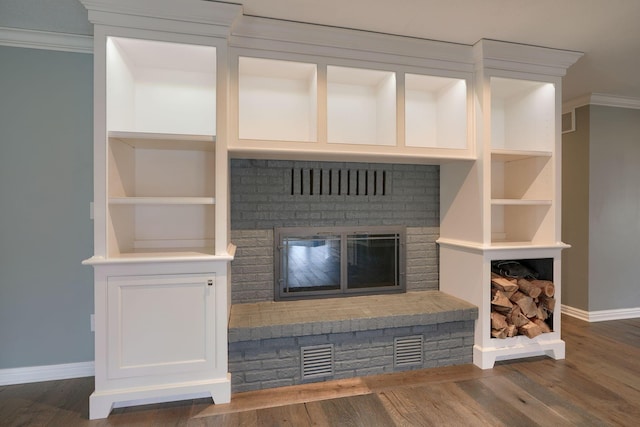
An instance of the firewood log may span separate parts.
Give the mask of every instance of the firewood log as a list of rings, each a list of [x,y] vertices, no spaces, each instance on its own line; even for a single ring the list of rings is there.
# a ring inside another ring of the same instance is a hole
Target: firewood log
[[[546,280],[532,280],[531,283],[535,286],[540,288],[542,292],[542,294],[546,295],[548,297],[553,297],[555,293],[555,286],[552,281]]]
[[[555,298],[546,296],[544,293],[539,296],[539,302],[548,312],[552,312],[555,310],[555,306],[556,302]]]
[[[495,329],[499,330],[507,328],[508,325],[506,320],[506,316],[496,312],[491,312],[490,316],[491,318],[491,324],[493,329]]]
[[[497,338],[502,339],[507,338],[507,333],[506,328],[502,328],[504,329],[493,329],[491,330],[491,334],[493,338]]]
[[[497,289],[493,288],[492,291],[492,299],[491,304],[497,309],[503,308],[509,311],[512,309],[513,305],[509,298],[501,291]]]
[[[548,325],[547,324],[547,323],[542,320],[538,318],[534,319],[533,318],[533,322],[541,329],[542,333],[547,333],[552,332],[552,331]]]
[[[529,338],[534,338],[539,335],[543,333],[541,329],[538,325],[533,322],[530,322],[518,328],[519,333],[528,337]]]
[[[518,285],[512,281],[499,275],[492,273],[491,284],[498,289],[504,292],[514,292],[518,290]]]
[[[517,327],[514,325],[508,325],[506,331],[507,333],[507,337],[512,337],[516,335],[517,331]]]
[[[531,281],[522,278],[517,280],[517,284],[520,291],[525,294],[533,298],[537,298],[541,294],[542,290],[540,287],[533,285]]]
[[[518,306],[516,310],[514,307],[514,309],[508,318],[509,322],[509,323],[513,324],[517,328],[529,323],[529,319],[522,313],[519,307]]]
[[[538,304],[537,307],[537,313],[536,318],[543,320],[547,319],[548,315],[547,311],[544,308],[541,304]]]
[[[521,292],[516,292],[511,298],[510,300],[515,303],[521,308],[522,312],[526,317],[531,318],[536,316],[537,312],[537,307],[532,298],[528,296]]]

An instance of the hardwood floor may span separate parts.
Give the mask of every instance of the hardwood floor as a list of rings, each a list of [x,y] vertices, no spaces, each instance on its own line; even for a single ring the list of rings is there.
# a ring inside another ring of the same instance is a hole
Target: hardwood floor
[[[113,411],[108,419],[88,421],[88,397],[93,388],[93,378],[87,378],[0,387],[0,426],[296,426],[633,426],[640,425],[640,319],[590,323],[563,316],[563,337],[567,345],[566,360],[557,361],[544,357],[498,362],[494,369],[484,371],[471,365],[423,370],[289,387],[234,395],[231,404],[213,405],[206,399],[119,409]]]

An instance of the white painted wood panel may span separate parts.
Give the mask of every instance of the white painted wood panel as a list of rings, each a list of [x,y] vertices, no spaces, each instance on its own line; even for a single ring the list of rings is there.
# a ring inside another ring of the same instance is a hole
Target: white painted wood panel
[[[317,141],[317,69],[315,64],[259,58],[239,57],[238,89],[239,117],[239,139],[245,139],[311,142]]]
[[[211,289],[208,285],[208,281],[215,281],[215,275],[182,275],[178,276],[149,276],[108,278],[109,346],[112,352],[109,361],[109,377],[113,378],[186,371],[203,368],[213,352],[212,344],[213,338],[208,336],[215,317]]]

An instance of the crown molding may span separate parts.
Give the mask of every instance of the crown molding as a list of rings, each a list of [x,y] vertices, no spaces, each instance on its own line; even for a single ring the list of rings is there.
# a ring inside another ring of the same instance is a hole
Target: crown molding
[[[195,0],[139,0],[135,1],[127,0],[79,0],[88,11],[88,17],[90,22],[95,25],[134,28],[178,33],[192,35],[219,37],[228,37],[232,25],[242,13],[242,6],[237,4]]]
[[[592,105],[633,109],[640,109],[640,99],[636,98],[607,94],[597,93],[593,93],[589,95],[585,95],[563,103],[563,113],[565,113],[580,107],[588,105]]]
[[[473,59],[470,46],[461,44],[344,28],[243,15],[234,23],[229,40],[230,47],[286,52],[336,58],[356,59],[381,63],[389,63],[438,69],[444,69],[469,73],[473,71]]]
[[[15,47],[40,49],[93,54],[93,36],[52,32],[6,27],[0,27],[0,45]]]
[[[473,46],[476,62],[486,68],[536,73],[560,77],[566,75],[566,70],[583,56],[582,52],[565,50],[487,39],[482,39]]]

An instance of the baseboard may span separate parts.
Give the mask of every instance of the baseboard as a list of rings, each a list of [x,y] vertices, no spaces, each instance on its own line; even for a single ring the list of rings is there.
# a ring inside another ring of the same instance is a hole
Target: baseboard
[[[619,320],[635,318],[640,318],[640,308],[619,309],[592,311],[587,311],[569,306],[565,305],[561,305],[561,312],[566,315],[590,322],[596,322],[614,320]]]
[[[586,311],[581,309],[576,308],[562,304],[561,307],[561,313],[584,321],[589,321],[589,312]]]
[[[4,369],[0,369],[0,386],[37,382],[94,376],[95,374],[94,361],[84,362],[54,365]]]
[[[41,49],[93,54],[93,36],[40,31],[7,27],[0,27],[0,45],[16,47]]]

